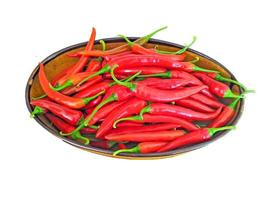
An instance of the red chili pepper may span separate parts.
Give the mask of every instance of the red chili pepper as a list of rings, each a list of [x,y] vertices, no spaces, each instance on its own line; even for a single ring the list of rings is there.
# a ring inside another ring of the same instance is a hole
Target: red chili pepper
[[[109,55],[113,55],[116,54],[121,53],[128,50],[129,48],[128,44],[123,44],[125,45],[122,45],[113,49],[105,51],[96,50],[90,51],[86,51],[78,52],[77,55],[83,55],[88,56],[101,57]],[[168,27],[163,27],[143,37],[136,40],[135,43],[142,45],[147,42],[148,42],[151,37],[162,30],[166,29]]]
[[[208,113],[198,112],[190,109],[175,105],[159,103],[153,103],[143,108],[140,114],[141,117],[144,113],[149,113],[155,115],[165,115],[183,118],[184,119],[191,120],[196,121],[194,120],[205,121],[213,119],[218,116],[221,110],[221,107],[216,110],[216,111],[212,113]]]
[[[70,72],[72,69],[73,65],[63,70],[53,78],[51,82],[52,86],[56,86],[56,83],[68,73],[70,73]]]
[[[92,59],[89,63],[87,69],[84,71],[89,72],[95,72],[100,70],[102,66],[100,59]]]
[[[92,85],[74,95],[74,97],[80,98],[84,98],[96,94],[101,91],[105,91],[110,87],[111,87],[112,82],[108,80],[104,80],[106,81],[103,81],[99,83]]]
[[[119,102],[114,102],[107,105],[100,109],[96,114],[89,122],[88,124],[91,125],[95,124],[97,122],[101,119],[102,119],[108,115],[108,114],[122,105],[127,101],[117,101]],[[91,112],[90,113],[86,118],[89,116],[90,116]]]
[[[111,130],[107,136],[119,135],[129,133],[144,132],[148,132],[159,131],[168,130],[176,128],[179,128],[180,126],[179,124],[167,123],[165,124],[160,124],[144,125],[140,127],[124,127],[118,128]]]
[[[218,108],[223,106],[223,104],[208,97],[202,94],[195,94],[189,97],[192,99],[198,101],[209,106],[214,108]]]
[[[201,68],[195,65],[194,63],[190,62],[185,62],[175,61],[163,55],[126,55],[128,56],[119,57],[108,62],[107,64],[110,66],[117,65],[121,68],[122,67],[136,67],[141,66],[146,67],[153,67],[151,66],[158,67],[164,67],[168,69],[175,70],[181,70],[189,72],[196,71],[211,72],[215,72],[214,70],[210,70]]]
[[[61,131],[66,132],[71,132],[75,130],[75,127],[67,123],[61,119],[57,117],[52,114],[48,113],[45,114],[45,115],[48,120],[58,129]],[[85,143],[89,142],[88,138],[84,137],[78,132],[76,134],[72,135],[72,139],[84,141]]]
[[[172,55],[168,54],[170,55],[161,54],[156,51],[156,49],[148,49],[144,47],[143,46],[136,43],[130,41],[127,37],[123,35],[118,35],[121,37],[125,39],[128,44],[131,48],[131,50],[135,53],[141,54],[144,55],[161,55],[166,56],[170,59],[179,61],[183,61],[184,60],[186,56],[185,54],[177,55]]]
[[[72,74],[74,74],[79,72],[83,69],[87,62],[88,61],[88,57],[86,56],[81,56],[79,60],[71,69],[72,70],[69,70],[67,74],[60,79],[58,80],[61,81],[63,79],[68,79],[68,77]],[[92,30],[91,35],[85,49],[87,51],[92,50],[93,48],[96,35],[96,30],[93,26]]]
[[[105,139],[115,141],[121,141],[140,142],[155,142],[166,141],[170,141],[174,140],[183,135],[184,135],[184,131],[180,130],[174,130],[172,131],[160,131],[146,132],[130,133],[118,135],[107,135],[105,138]]]
[[[210,73],[206,73],[204,74],[215,80],[217,80],[223,82],[227,82],[232,83],[238,85],[246,91],[248,91],[248,89],[241,83],[232,79],[221,76],[219,73],[215,73],[211,72]]]
[[[137,98],[140,98],[148,101],[161,102],[169,102],[178,100],[192,95],[195,94],[204,89],[208,87],[204,85],[199,86],[195,86],[187,88],[169,91],[167,90],[162,90],[155,88],[149,87],[144,84],[138,82],[136,83],[122,82],[117,79],[114,75],[114,67],[111,72],[114,81],[118,84],[124,86],[128,88],[134,93]]]
[[[145,114],[143,115],[139,115],[130,117],[122,118],[116,120],[113,126],[116,127],[124,126],[123,125],[124,122],[121,122],[127,120],[132,120],[133,122],[140,123],[169,123],[176,124],[189,131],[196,130],[199,128],[194,124],[191,122],[181,118],[172,116],[162,115],[157,115]]]
[[[142,75],[143,74],[149,74],[162,73],[166,71],[167,70],[163,67],[142,67],[144,66],[131,67],[125,66],[127,67],[122,67],[118,68],[115,70],[115,74],[126,75],[132,75],[140,71]]]
[[[215,128],[220,127],[226,125],[231,118],[235,115],[235,108],[237,104],[240,99],[241,98],[238,98],[236,99],[230,104],[229,105],[224,107],[222,111],[217,118],[216,118],[207,126],[210,127]]]
[[[117,74],[115,74],[116,78],[119,79],[124,79],[128,77],[127,75]],[[110,73],[104,73],[103,75],[103,79],[112,79],[112,78]]]
[[[87,110],[88,109],[92,109],[93,108],[101,102],[102,98],[102,96],[98,96],[98,97],[87,104],[84,109]]]
[[[202,112],[209,112],[207,113],[215,112],[215,110],[204,104],[198,101],[191,99],[182,99],[177,101],[176,100],[176,105],[178,105],[193,109],[194,110]]]
[[[225,84],[221,82],[215,80],[204,74],[195,72],[194,75],[199,78],[202,82],[208,86],[210,91],[214,94],[218,96],[218,97],[227,98],[237,98],[241,97],[241,96],[234,94],[229,87]]]
[[[108,55],[103,57],[106,62],[107,60],[107,62],[118,57],[124,56],[127,55],[133,54],[133,52],[131,51],[127,51],[113,55]]]
[[[82,129],[81,128],[81,133],[84,134],[95,134],[97,130],[92,128],[86,127]]]
[[[157,152],[164,152],[178,148],[182,147],[186,145],[194,144],[206,141],[208,140],[215,135],[216,132],[236,128],[233,126],[225,126],[227,127],[215,128],[204,128],[199,130],[193,131],[180,137],[179,137],[173,141],[170,142],[163,147],[158,150]]]
[[[84,107],[87,103],[93,99],[97,98],[97,96],[98,96],[104,92],[99,93],[96,97],[96,95],[91,97],[85,98],[80,98],[70,97],[62,94],[52,89],[50,84],[49,81],[48,81],[44,71],[44,66],[41,62],[40,64],[39,75],[39,80],[42,88],[47,96],[51,99],[59,103],[71,108],[78,109]]]
[[[134,95],[129,89],[123,86],[118,85],[114,85],[110,87],[105,94],[103,98],[103,100],[105,100],[114,93],[117,93],[118,96],[121,96],[121,101],[127,100],[128,99]]]
[[[167,144],[167,142],[141,142],[136,146],[130,149],[122,149],[118,150],[113,153],[114,156],[118,155],[120,153],[143,153],[141,154],[151,153],[155,152]]]
[[[147,79],[139,81],[140,82],[143,84],[147,85],[145,86],[154,87],[160,89],[174,89],[189,85],[193,84],[192,83],[192,81],[188,79],[167,79],[151,78],[147,78]]]
[[[41,99],[39,100],[30,101],[32,105],[47,109],[48,110],[54,114],[67,122],[72,125],[77,125],[83,118],[83,113],[80,111],[71,109],[55,103],[48,100],[44,100]],[[40,110],[35,110],[32,112],[32,116],[36,115],[37,114],[44,113]]]
[[[142,108],[146,105],[146,102],[144,100],[136,99],[138,98],[134,98],[130,100],[117,109],[111,112],[105,119],[100,126],[100,127],[97,132],[96,135],[97,138],[100,138],[104,136],[112,128],[114,121],[120,118],[131,115],[132,114],[138,114]]]
[[[127,149],[126,145],[123,143],[118,143],[118,148],[121,149]]]
[[[123,127],[139,127],[144,125],[142,123],[128,122],[122,122],[118,124],[116,124],[117,129],[118,128]]]
[[[101,141],[91,141],[90,144],[91,146],[100,148],[105,149],[111,149],[116,143],[117,142],[103,140]]]
[[[143,78],[154,77],[171,78],[175,79],[179,78],[184,79],[189,79],[191,81],[191,85],[203,85],[203,83],[197,78],[191,74],[187,72],[179,70],[169,70],[171,71],[167,71],[164,73],[153,74],[147,75],[140,75],[137,77]],[[215,99],[215,98],[210,92],[208,89],[203,89],[201,92],[205,95],[213,99]]]

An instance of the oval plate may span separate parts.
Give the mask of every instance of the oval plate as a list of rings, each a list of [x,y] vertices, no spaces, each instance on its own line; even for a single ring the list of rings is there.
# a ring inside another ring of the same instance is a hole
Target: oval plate
[[[112,155],[113,151],[90,146],[91,145],[86,146],[76,141],[63,137],[58,134],[59,131],[52,125],[49,122],[44,116],[41,115],[34,118],[38,123],[55,136],[72,145],[85,150],[102,155],[120,158],[133,159],[157,159],[169,157],[194,150],[202,147],[216,140],[226,134],[229,130],[218,132],[211,140],[197,144],[187,146],[166,152],[158,153],[141,154],[133,153],[122,153],[116,156]],[[52,54],[42,61],[46,66],[45,70],[48,78],[50,81],[58,73],[76,62],[78,58],[72,58],[65,55],[69,53],[80,51],[85,47],[87,42],[83,42],[75,45],[70,46]],[[206,55],[192,49],[188,49],[186,53],[187,55],[187,59],[191,60],[198,56],[200,59],[197,65],[209,69],[219,70],[223,76],[237,80],[232,73],[220,63]],[[41,87],[38,80],[38,76],[39,65],[33,71],[28,80],[25,93],[27,107],[30,113],[34,110],[30,103],[31,97],[36,97],[43,94]],[[152,39],[144,46],[151,49],[157,45],[159,49],[169,51],[176,51],[184,47],[184,46],[165,41],[154,39]],[[106,43],[107,49],[111,49],[123,44],[125,44],[124,39],[115,37],[117,38],[111,38],[103,39]],[[235,125],[239,119],[242,113],[244,104],[244,99],[241,99],[236,108],[236,115],[231,119],[227,125]],[[242,90],[240,87],[230,84],[230,88],[236,93],[241,94]],[[95,40],[95,49],[100,49],[99,40]],[[136,40],[139,37],[128,37],[132,41]]]

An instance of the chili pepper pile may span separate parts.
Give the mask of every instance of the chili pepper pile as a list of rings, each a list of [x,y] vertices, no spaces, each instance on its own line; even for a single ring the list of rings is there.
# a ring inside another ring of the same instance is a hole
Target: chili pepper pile
[[[78,62],[55,76],[53,80],[49,81],[46,76],[44,63],[40,63],[38,76],[44,95],[32,99],[31,104],[34,108],[31,117],[42,114],[59,130],[59,134],[87,145],[113,150],[115,155],[125,152],[132,153],[146,153],[163,152],[209,140],[220,131],[234,128],[234,126],[226,126],[235,114],[236,106],[244,95],[233,93],[228,84],[236,84],[246,92],[245,86],[236,81],[222,76],[216,71],[207,69],[197,65],[198,59],[189,62],[185,52],[196,40],[195,36],[192,42],[184,48],[176,52],[161,51],[156,48],[147,48],[143,46],[154,35],[167,27],[163,27],[135,41],[130,41],[127,37],[120,35],[127,43],[123,45],[106,51],[106,43],[101,40],[102,50],[94,50],[94,43],[96,35],[96,29],[92,28],[92,33],[84,51],[68,54],[67,56],[77,57]]]

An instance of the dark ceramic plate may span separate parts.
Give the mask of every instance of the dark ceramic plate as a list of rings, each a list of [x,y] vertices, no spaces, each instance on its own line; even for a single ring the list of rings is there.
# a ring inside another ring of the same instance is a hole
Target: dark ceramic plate
[[[65,55],[68,53],[75,52],[84,49],[86,42],[73,45],[65,48],[59,51],[52,54],[42,61],[46,65],[45,69],[48,79],[51,80],[58,73],[76,62],[78,58],[71,58]],[[210,140],[205,142],[176,149],[171,151],[160,153],[141,154],[131,153],[123,153],[115,157],[123,158],[136,159],[153,159],[169,157],[179,154],[197,149],[206,145],[216,140],[226,134],[229,130],[219,132]],[[108,156],[112,156],[112,151],[94,147],[84,145],[79,142],[63,137],[58,134],[58,130],[52,125],[49,122],[44,116],[38,116],[34,119],[47,130],[51,133],[57,137],[70,144],[85,150],[95,153]],[[221,64],[215,60],[201,53],[191,49],[188,49],[187,54],[187,59],[191,60],[197,56],[201,59],[196,63],[203,68],[212,69],[220,71],[223,76],[236,80],[233,74],[226,68]],[[31,97],[36,97],[43,94],[43,92],[39,84],[38,78],[37,73],[38,75],[39,65],[33,71],[28,80],[25,93],[26,102],[29,112],[33,112],[33,107],[29,104]],[[164,41],[153,39],[151,39],[148,44],[144,45],[147,47],[153,47],[157,45],[159,49],[163,50],[174,51],[182,48],[184,46]],[[244,99],[241,99],[236,109],[236,115],[229,121],[228,125],[232,125],[236,124],[242,113],[244,103]],[[119,45],[124,44],[124,40],[120,38],[109,38],[107,39],[103,39],[107,44],[107,49],[111,49]],[[231,84],[230,87],[232,91],[238,94],[242,94],[242,90],[240,87]],[[100,50],[99,39],[95,43],[95,48]],[[133,42],[133,40],[137,39],[135,36],[130,38]],[[228,101],[224,103],[228,103]]]

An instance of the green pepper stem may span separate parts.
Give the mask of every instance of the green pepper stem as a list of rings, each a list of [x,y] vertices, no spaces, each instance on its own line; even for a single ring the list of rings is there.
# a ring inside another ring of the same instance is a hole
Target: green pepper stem
[[[143,45],[143,44],[148,42],[151,38],[153,36],[157,33],[167,28],[167,26],[160,28],[145,36],[139,39],[136,43],[141,44],[139,45]]]
[[[95,99],[99,96],[105,93],[105,90],[102,91],[90,97],[84,98],[83,100],[85,104],[87,104],[94,99]]]
[[[34,110],[32,111],[30,117],[33,118],[37,115],[39,114],[43,114],[44,113],[44,109],[38,106],[35,106]]]
[[[244,98],[244,94],[238,95],[234,94],[231,90],[232,89],[228,89],[224,94],[224,96],[222,97],[227,98]]]
[[[83,123],[82,123],[73,131],[69,133],[66,133],[60,132],[60,135],[64,136],[68,136],[71,135],[76,132],[81,130],[83,128],[87,126],[90,121],[95,115],[99,109],[100,109],[105,105],[113,101],[117,100],[117,96],[114,94],[112,94],[112,95],[108,97],[108,98],[104,100],[99,104],[98,104],[89,116],[85,119]]]
[[[75,141],[76,140],[78,139],[84,141],[84,145],[88,145],[90,142],[91,141],[87,138],[81,135],[79,131],[76,131],[73,135],[72,133],[72,137]]]
[[[88,127],[96,130],[100,129],[99,128],[99,126],[93,125],[92,125]]]
[[[197,55],[194,60],[190,61],[191,63],[195,63],[199,61],[200,59]]]
[[[208,128],[209,135],[212,137],[216,132],[226,130],[233,129],[237,128],[234,126],[224,126],[226,127],[212,128]]]
[[[251,92],[256,92],[253,90],[249,90],[241,83],[232,79],[227,78],[222,76],[219,74],[217,74],[215,78],[217,80],[224,82],[228,82],[233,83],[240,86],[244,91],[248,93]]]
[[[134,147],[130,149],[122,149],[118,150],[113,153],[113,156],[115,156],[121,153],[125,153],[123,152],[128,153],[140,153],[140,150],[138,146],[137,146],[135,147]]]
[[[99,44],[100,43],[102,47],[102,51],[106,51],[106,44],[104,40],[99,40]]]
[[[42,95],[37,97],[33,97],[30,99],[35,100],[36,100],[44,98],[48,95],[44,94]]]
[[[236,99],[232,102],[232,103],[228,105],[228,107],[234,110],[237,104],[241,98],[240,97]]]
[[[136,116],[129,117],[117,119],[113,124],[113,128],[118,128],[116,127],[119,122],[126,121],[131,121],[136,120],[141,121],[143,118],[142,119],[140,115],[136,115]]]
[[[131,48],[135,43],[130,41],[125,35],[119,34],[118,36],[123,38],[128,44]]]
[[[199,67],[195,65],[194,65],[192,69],[194,71],[208,72],[211,73],[211,72],[214,73],[220,73],[218,71],[206,69]]]
[[[185,45],[185,47],[175,52],[164,51],[160,50],[155,50],[159,53],[164,54],[171,54],[176,55],[184,53],[184,52],[194,44],[197,38],[196,36],[193,36],[193,38],[191,42],[191,43]]]
[[[51,88],[55,91],[60,91],[64,89],[73,85],[73,84],[72,80],[67,80],[64,84],[54,87]]]
[[[171,78],[171,73],[172,72],[168,71],[163,73],[149,74],[143,75],[139,75],[138,78],[142,78],[155,77],[167,78]]]
[[[96,76],[110,71],[110,66],[109,65],[105,65],[104,67],[97,72],[94,73],[85,78],[76,85],[79,86],[90,79]]]
[[[114,72],[115,68],[119,67],[117,66],[119,65],[114,65],[111,70],[111,75],[113,79],[117,84],[127,87],[133,91],[134,89],[135,91],[136,86],[135,84],[127,82],[123,82],[119,80],[115,77]]]

